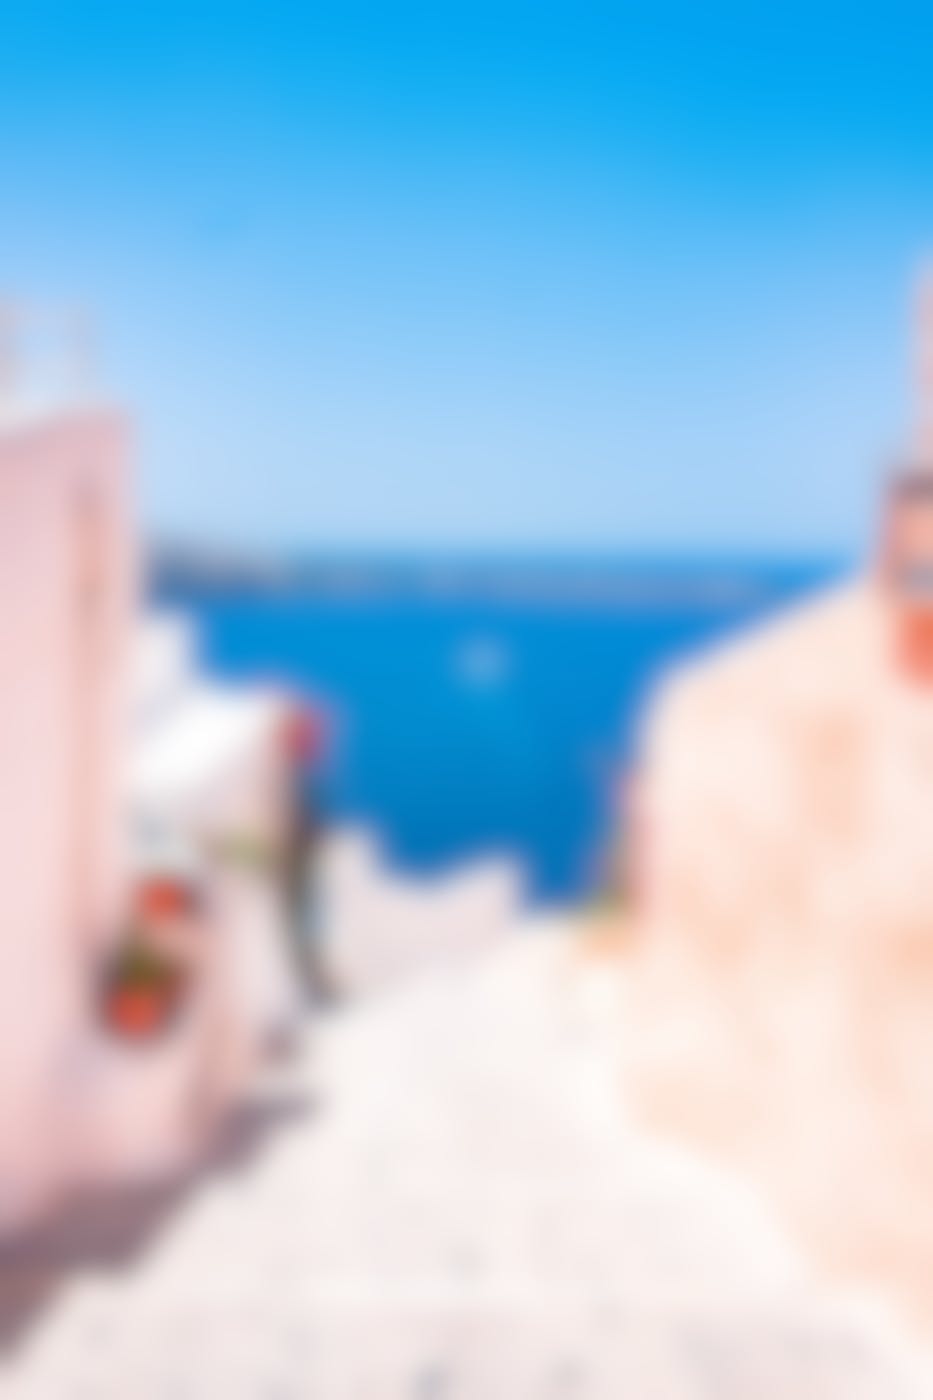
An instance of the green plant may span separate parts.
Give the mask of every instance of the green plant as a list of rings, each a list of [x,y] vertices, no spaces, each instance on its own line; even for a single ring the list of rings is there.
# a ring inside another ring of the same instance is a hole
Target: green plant
[[[132,987],[138,989],[163,990],[174,986],[178,979],[178,969],[174,962],[149,943],[145,942],[136,934],[122,947],[111,965],[110,981],[113,986]]]
[[[259,872],[269,872],[275,869],[278,861],[278,853],[274,845],[266,838],[261,835],[245,832],[229,834],[215,839],[211,846],[211,852],[215,859],[231,868]]]

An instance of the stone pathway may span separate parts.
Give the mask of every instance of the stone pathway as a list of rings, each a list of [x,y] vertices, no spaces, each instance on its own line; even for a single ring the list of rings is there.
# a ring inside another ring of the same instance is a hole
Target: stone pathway
[[[866,1307],[825,1296],[743,1186],[687,1154],[648,1140],[625,1123],[613,1069],[617,1003],[610,976],[598,967],[584,971],[561,933],[542,931],[468,963],[423,973],[399,988],[334,1015],[314,1032],[297,1066],[268,1093],[282,1108],[275,1125],[242,1161],[195,1184],[129,1259],[106,1265],[72,1266],[11,1359],[0,1383],[3,1400],[392,1400],[880,1400],[916,1400],[931,1393],[894,1333]]]

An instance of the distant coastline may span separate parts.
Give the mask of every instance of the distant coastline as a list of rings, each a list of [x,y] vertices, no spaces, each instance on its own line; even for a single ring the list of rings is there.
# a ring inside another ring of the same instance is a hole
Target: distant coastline
[[[157,594],[181,593],[297,596],[339,603],[372,603],[384,599],[446,603],[465,602],[512,607],[649,610],[682,607],[702,609],[754,605],[776,589],[805,590],[844,575],[845,562],[831,559],[763,560],[632,558],[502,555],[392,555],[357,553],[317,555],[300,558],[199,547],[162,544],[151,549],[148,562],[149,582]]]

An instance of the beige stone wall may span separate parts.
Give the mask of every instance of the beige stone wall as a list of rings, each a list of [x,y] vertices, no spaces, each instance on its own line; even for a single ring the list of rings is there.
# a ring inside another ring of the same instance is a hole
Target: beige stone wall
[[[820,599],[674,676],[650,716],[640,791],[644,839],[639,858],[645,888],[629,990],[629,1071],[652,1122],[695,1138],[749,1166],[832,1268],[886,1286],[933,1322],[933,691],[905,683],[892,665],[888,620],[880,594],[867,578]]]

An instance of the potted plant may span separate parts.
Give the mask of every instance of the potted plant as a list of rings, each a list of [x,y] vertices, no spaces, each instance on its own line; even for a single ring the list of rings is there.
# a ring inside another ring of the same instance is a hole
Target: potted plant
[[[147,1040],[156,1036],[172,1023],[183,999],[186,978],[178,963],[135,933],[118,952],[106,970],[103,988],[103,1018],[108,1028],[124,1040]]]

